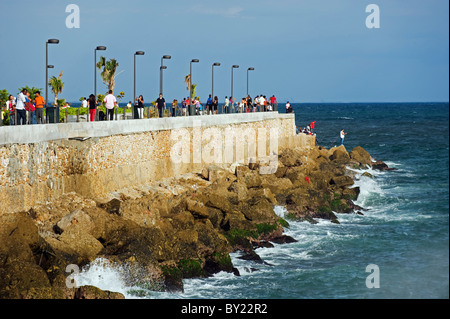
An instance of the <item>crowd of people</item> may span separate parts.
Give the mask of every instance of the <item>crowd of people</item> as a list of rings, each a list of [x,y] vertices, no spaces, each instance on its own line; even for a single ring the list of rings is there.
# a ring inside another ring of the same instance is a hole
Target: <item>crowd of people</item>
[[[252,99],[249,95],[238,100],[231,96],[226,96],[222,104],[219,105],[219,98],[210,94],[205,103],[201,102],[199,97],[192,98],[188,97],[180,101],[174,99],[170,105],[167,105],[163,95],[159,93],[159,97],[152,103],[145,104],[143,95],[139,95],[133,104],[130,100],[124,109],[124,115],[126,110],[132,109],[132,118],[139,119],[150,118],[150,109],[154,104],[154,117],[164,117],[166,110],[170,107],[168,115],[172,117],[194,115],[209,115],[226,113],[243,113],[277,111],[277,98],[273,95],[269,98],[261,94]],[[2,118],[9,116],[9,125],[41,124],[45,124],[47,121],[44,111],[45,107],[45,101],[38,90],[31,99],[29,92],[25,89],[15,97],[11,94],[2,111]],[[88,121],[93,121],[114,120],[114,115],[119,105],[117,99],[112,90],[110,90],[103,100],[99,101],[94,94],[90,94],[88,98],[83,98],[81,105],[82,108],[87,109]],[[100,104],[105,105],[105,112],[99,109]],[[68,108],[70,104],[66,104],[63,108]]]

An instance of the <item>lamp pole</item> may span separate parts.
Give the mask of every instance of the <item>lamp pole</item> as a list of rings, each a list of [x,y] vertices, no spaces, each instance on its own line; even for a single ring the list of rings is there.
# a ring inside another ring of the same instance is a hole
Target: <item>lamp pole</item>
[[[47,108],[48,98],[48,69],[50,68],[48,64],[48,44],[59,44],[59,40],[57,39],[49,39],[46,43],[46,78],[45,82],[46,94],[45,105]]]
[[[189,115],[192,116],[195,114],[195,106],[193,105],[192,96],[192,82],[193,84],[192,77],[192,63],[197,63],[200,61],[197,59],[192,59],[190,63],[190,85],[189,89],[190,93],[190,102],[189,111]]]
[[[165,66],[163,66],[163,60],[166,59],[171,59],[171,56],[169,55],[164,55],[161,59],[160,76],[160,91],[159,93],[163,94],[163,70],[168,68]]]
[[[220,65],[222,64],[217,62],[213,64],[212,67],[212,97],[214,100],[214,67],[217,66],[222,66]]]
[[[251,71],[256,70],[252,67],[251,67],[247,69],[247,98],[249,95],[249,71]]]
[[[231,95],[230,99],[232,98],[234,101],[233,90],[233,72],[235,68],[239,68],[239,65],[234,65],[232,66],[231,79]],[[229,113],[232,113],[232,104],[230,103]]]
[[[135,108],[136,100],[136,56],[139,55],[143,55],[146,53],[143,51],[136,51],[134,55],[134,97],[132,105],[132,119],[136,118],[135,117],[135,112],[136,106]]]

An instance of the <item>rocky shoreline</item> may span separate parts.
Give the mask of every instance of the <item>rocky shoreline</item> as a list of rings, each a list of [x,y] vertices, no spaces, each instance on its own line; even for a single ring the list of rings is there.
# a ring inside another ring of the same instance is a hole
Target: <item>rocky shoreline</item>
[[[316,219],[327,219],[339,224],[338,214],[361,213],[365,210],[353,203],[359,196],[359,188],[354,186],[354,177],[348,168],[390,170],[382,161],[373,161],[369,153],[359,146],[348,153],[343,145],[329,150],[322,147],[307,149],[285,149],[280,155],[276,174],[260,175],[258,163],[222,167],[215,165],[206,168],[199,174],[188,174],[149,185],[121,190],[99,200],[84,198],[74,193],[65,194],[56,201],[37,206],[26,212],[0,215],[0,299],[123,299],[123,295],[92,287],[68,288],[67,281],[69,274],[66,270],[69,264],[81,268],[100,258],[120,269],[127,286],[140,288],[137,295],[150,291],[183,292],[182,279],[209,276],[222,271],[240,274],[233,266],[229,253],[239,250],[244,252],[241,258],[263,263],[254,249],[261,247],[269,247],[274,243],[288,243],[296,240],[282,233],[292,219],[314,223]],[[285,206],[288,212],[286,219],[276,216],[274,205]]]

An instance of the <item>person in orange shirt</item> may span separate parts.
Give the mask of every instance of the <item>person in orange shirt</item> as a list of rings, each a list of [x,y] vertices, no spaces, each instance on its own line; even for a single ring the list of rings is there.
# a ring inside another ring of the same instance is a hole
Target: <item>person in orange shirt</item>
[[[40,91],[36,91],[38,92],[35,92],[35,99],[34,99],[36,110],[36,114],[37,124],[43,124],[45,123],[44,118],[44,110],[45,102],[44,98],[40,95]]]

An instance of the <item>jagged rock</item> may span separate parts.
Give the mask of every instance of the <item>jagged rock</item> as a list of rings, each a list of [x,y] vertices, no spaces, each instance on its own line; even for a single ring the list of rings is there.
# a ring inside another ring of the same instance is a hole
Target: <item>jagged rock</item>
[[[65,216],[59,221],[58,222],[55,227],[55,231],[60,234],[62,234],[65,230],[74,225],[78,225],[77,226],[85,229],[85,231],[89,233],[93,228],[94,226],[92,220],[89,215],[85,213],[81,210],[76,210]]]
[[[333,152],[331,156],[329,158],[331,161],[344,162],[349,160],[350,158],[349,154],[348,153],[345,148],[346,147],[342,145],[340,146],[329,150]]]
[[[372,164],[372,168],[376,170],[385,171],[397,170],[394,168],[389,168],[387,164],[381,161],[377,161],[373,163]]]
[[[76,292],[75,293],[74,299],[89,299],[93,300],[98,299],[125,299],[125,298],[122,294],[114,292],[104,291],[92,286],[85,286],[78,288]]]
[[[358,146],[359,147],[356,147],[351,151],[349,155],[352,160],[354,160],[359,163],[360,166],[363,167],[369,166],[372,164],[372,160],[370,154],[365,150],[362,147]]]
[[[279,160],[284,166],[289,167],[299,166],[302,165],[301,157],[303,156],[302,152],[297,149],[287,149],[283,150],[279,157]]]
[[[271,239],[271,242],[278,244],[284,244],[298,242],[298,241],[290,236],[286,235],[281,235],[283,236],[276,237]]]
[[[331,179],[329,183],[329,184],[339,188],[346,188],[351,186],[354,185],[354,180],[350,177],[346,175],[342,175],[344,176],[336,176]]]

